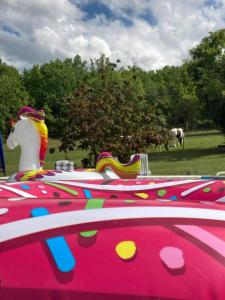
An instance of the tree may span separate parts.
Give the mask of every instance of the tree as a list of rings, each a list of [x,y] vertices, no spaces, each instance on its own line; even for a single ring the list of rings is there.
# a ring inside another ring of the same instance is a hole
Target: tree
[[[87,75],[86,66],[86,62],[82,62],[80,57],[78,55],[73,59],[66,59],[63,61],[57,60],[46,63],[42,66],[36,65],[30,70],[25,70],[23,74],[23,81],[26,88],[35,101],[36,108],[42,108],[48,112],[46,122],[49,128],[50,133],[60,135],[60,134],[65,126],[64,109],[65,109],[61,100],[64,97],[71,95],[74,90],[84,81]]]
[[[0,116],[1,114],[0,123],[0,129],[3,135],[7,135],[10,129],[9,120],[13,117],[15,117],[19,109],[20,108],[29,102],[31,104],[33,103],[29,101],[29,96],[24,87],[21,81],[20,74],[15,68],[4,63],[0,60]]]
[[[155,83],[155,87],[154,98],[158,99],[158,105],[162,112],[166,115],[168,127],[185,127],[187,131],[190,127],[194,128],[197,123],[199,116],[200,107],[198,99],[196,95],[196,88],[194,82],[188,73],[186,64],[179,67],[167,66],[162,69],[157,71],[153,74],[151,76]]]
[[[150,110],[148,103],[145,98],[142,84],[140,80],[131,76],[131,73],[127,74],[115,71],[115,66],[111,64],[109,60],[103,54],[98,60],[92,61],[92,65],[91,69],[92,75],[86,84],[77,89],[72,96],[65,99],[68,113],[66,117],[68,124],[65,131],[65,134],[62,139],[61,150],[67,151],[77,147],[90,151],[89,160],[91,166],[95,165],[96,156],[103,151],[110,151],[122,161],[124,162],[128,160],[131,154],[145,151],[147,145],[146,136],[158,130],[158,127],[161,123],[158,116],[156,115],[154,105]]]
[[[222,29],[215,32],[209,34],[207,37],[203,39],[199,45],[192,49],[190,51],[191,58],[188,64],[189,71],[196,84],[197,90],[197,94],[204,110],[204,112],[208,119],[212,119],[217,125],[225,134],[225,71],[225,29]]]

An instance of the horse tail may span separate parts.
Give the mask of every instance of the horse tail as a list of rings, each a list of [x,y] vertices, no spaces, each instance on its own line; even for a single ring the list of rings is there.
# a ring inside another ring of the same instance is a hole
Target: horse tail
[[[125,164],[120,163],[116,158],[112,157],[111,153],[107,152],[102,152],[104,153],[100,153],[97,159],[96,167],[96,171],[100,172],[104,172],[105,170],[110,169],[116,173],[120,178],[131,179],[135,179],[139,173],[141,166],[141,160],[140,155],[136,154],[133,158],[129,163]]]

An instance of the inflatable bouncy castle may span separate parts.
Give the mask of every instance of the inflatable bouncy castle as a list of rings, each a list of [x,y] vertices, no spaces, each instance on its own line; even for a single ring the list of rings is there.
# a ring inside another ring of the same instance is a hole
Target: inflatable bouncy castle
[[[95,170],[75,170],[67,171],[43,169],[45,152],[47,147],[47,129],[44,123],[44,112],[25,107],[20,111],[7,141],[9,148],[21,145],[21,156],[18,172],[9,177],[8,181],[0,184],[0,299],[80,299],[132,299],[196,299],[200,300],[219,299],[223,300],[225,293],[225,180],[216,178],[202,179],[185,179],[177,177],[173,179],[143,178],[137,177],[140,166],[140,158],[137,154],[129,164],[121,164],[108,153],[104,153],[99,156]]]

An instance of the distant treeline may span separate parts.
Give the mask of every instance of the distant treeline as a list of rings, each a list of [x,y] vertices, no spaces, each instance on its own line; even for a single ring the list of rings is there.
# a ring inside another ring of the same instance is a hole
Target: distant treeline
[[[141,151],[140,144],[144,133],[153,135],[157,132],[163,132],[172,127],[182,127],[187,130],[217,127],[225,133],[225,28],[221,30],[211,33],[201,41],[201,43],[189,51],[189,56],[180,67],[168,66],[156,71],[145,71],[137,66],[122,67],[119,58],[114,64],[103,54],[97,59],[87,62],[77,55],[74,59],[56,60],[40,65],[34,65],[32,69],[25,70],[21,73],[15,68],[0,60],[0,130],[3,135],[7,135],[9,130],[9,120],[15,116],[19,108],[24,105],[29,105],[38,109],[43,108],[46,114],[46,121],[50,134],[58,136],[62,139],[62,149],[66,151],[73,148],[76,141],[83,139],[83,143],[78,145],[84,149],[90,149],[90,140],[93,136],[93,144],[98,140],[97,150],[91,148],[94,153],[110,147],[116,152],[121,146],[113,144],[113,137],[118,140],[118,137],[135,136],[130,148]],[[132,142],[128,140],[121,143],[126,145]]]

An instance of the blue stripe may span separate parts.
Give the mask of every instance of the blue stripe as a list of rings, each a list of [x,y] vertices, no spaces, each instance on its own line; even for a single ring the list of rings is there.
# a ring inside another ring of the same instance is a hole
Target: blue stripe
[[[83,190],[83,191],[87,199],[91,199],[92,197],[92,195],[90,191],[86,189]]]
[[[225,176],[212,176],[208,175],[210,176],[204,175],[200,177],[202,178],[200,179],[213,180],[224,180],[225,178]]]
[[[64,237],[60,236],[58,237],[50,238],[45,240],[47,244],[49,250],[56,264],[56,265],[61,272],[69,272],[73,270],[76,264],[76,261]],[[36,208],[31,210],[32,217],[39,217],[44,216],[49,214],[48,210],[45,208],[39,207],[41,208]]]

